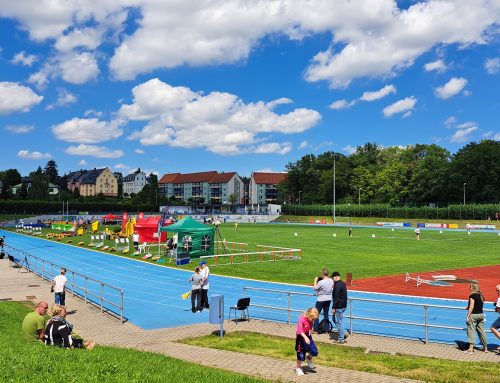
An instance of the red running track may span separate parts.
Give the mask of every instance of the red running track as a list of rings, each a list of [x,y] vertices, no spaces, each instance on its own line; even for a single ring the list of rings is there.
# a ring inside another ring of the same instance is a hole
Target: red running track
[[[411,280],[405,283],[405,274],[353,280],[351,290],[365,291],[416,296],[466,300],[470,293],[468,283],[456,283],[450,281],[451,286],[434,286],[423,283],[416,287],[416,280]],[[497,297],[495,286],[500,283],[500,265],[488,266],[469,268],[441,270],[430,272],[410,273],[411,277],[432,280],[432,275],[452,275],[462,279],[474,279],[479,281],[481,289],[487,301],[496,301]]]

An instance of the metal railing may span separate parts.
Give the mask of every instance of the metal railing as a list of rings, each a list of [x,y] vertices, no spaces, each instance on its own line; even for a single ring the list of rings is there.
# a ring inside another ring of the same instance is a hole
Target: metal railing
[[[348,297],[348,310],[349,314],[344,316],[349,319],[349,333],[354,334],[353,324],[353,320],[387,323],[404,325],[424,328],[424,338],[425,344],[429,343],[429,328],[456,330],[466,330],[466,327],[452,326],[448,325],[430,324],[428,310],[429,308],[465,311],[463,307],[415,303],[365,298],[358,298]],[[402,321],[363,316],[357,316],[353,315],[353,302],[366,302],[404,306],[419,307],[423,308],[423,322],[418,322]],[[251,306],[254,307],[279,311],[285,311],[288,313],[287,324],[291,326],[291,312],[302,313],[304,310],[293,309],[291,304],[292,296],[303,296],[316,297],[316,294],[273,289],[250,287],[243,287],[243,294],[245,297],[247,291],[259,291],[273,293],[282,294],[287,296],[287,307],[280,307],[256,304],[252,303]],[[487,309],[483,309],[484,312],[495,312],[495,310]],[[492,332],[488,330],[486,332]]]
[[[25,251],[14,248],[8,245],[5,245],[8,255],[12,257],[18,265],[35,274],[45,280],[50,281],[57,275],[62,267],[66,268],[66,276],[68,280],[66,284],[66,290],[70,291],[73,296],[78,296],[86,302],[99,307],[102,314],[104,311],[113,313],[120,318],[121,323],[124,323],[124,296],[123,289],[110,285],[67,268],[65,267],[43,259]],[[112,300],[109,296],[119,296],[118,302]]]

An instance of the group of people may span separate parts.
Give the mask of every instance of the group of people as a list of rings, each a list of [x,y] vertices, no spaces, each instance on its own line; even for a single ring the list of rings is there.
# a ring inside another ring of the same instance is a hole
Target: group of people
[[[84,341],[73,333],[73,325],[66,320],[67,310],[65,306],[65,293],[67,280],[65,268],[61,268],[60,273],[52,280],[51,290],[54,294],[54,299],[55,303],[52,307],[49,314],[49,304],[45,301],[39,301],[34,310],[26,315],[22,324],[22,333],[27,340],[34,341],[39,341],[47,345],[52,345],[67,348],[85,348],[90,350],[95,347],[95,342],[91,341]]]
[[[335,271],[330,276],[328,271],[325,267],[321,272],[321,276],[315,278],[313,286],[317,296],[317,300],[315,306],[306,310],[304,314],[299,317],[296,334],[295,350],[297,358],[295,371],[297,375],[304,375],[302,364],[305,360],[310,370],[316,368],[312,360],[319,353],[311,335],[315,333],[328,332],[331,330],[329,316],[331,306],[332,320],[338,330],[338,337],[336,341],[339,344],[344,344],[346,336],[345,330],[343,324],[343,316],[347,306],[347,288],[339,272]],[[320,324],[319,318],[322,312],[324,317]]]
[[[192,284],[191,297],[191,304],[192,306],[191,311],[194,313],[200,313],[204,309],[209,309],[208,295],[210,271],[206,261],[200,261],[199,267],[195,267],[194,274],[187,280]]]

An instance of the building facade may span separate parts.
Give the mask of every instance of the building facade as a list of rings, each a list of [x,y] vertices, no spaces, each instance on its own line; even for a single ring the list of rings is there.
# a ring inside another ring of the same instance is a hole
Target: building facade
[[[287,175],[286,173],[275,173],[253,172],[250,180],[249,189],[249,196],[250,204],[261,205],[273,204],[277,202],[278,196],[278,190],[277,188],[279,184],[286,179]]]
[[[122,196],[129,197],[138,193],[142,190],[147,183],[147,178],[145,173],[138,169],[137,171],[124,177],[122,182],[123,188]]]
[[[109,168],[106,168],[101,169],[85,170],[81,170],[77,172],[70,173],[68,176],[68,190],[74,192],[77,187],[81,196],[94,196],[100,194],[107,196],[118,196],[118,181]]]
[[[159,188],[160,194],[178,202],[196,202],[210,204],[238,204],[243,203],[244,195],[244,189],[243,182],[236,172],[220,173],[215,171],[191,173],[186,174],[176,173],[166,174],[159,179]]]

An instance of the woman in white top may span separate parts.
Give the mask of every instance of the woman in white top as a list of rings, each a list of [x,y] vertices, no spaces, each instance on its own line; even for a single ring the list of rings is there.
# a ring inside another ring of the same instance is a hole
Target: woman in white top
[[[315,277],[314,282],[314,289],[317,294],[317,299],[315,307],[318,310],[319,316],[323,310],[324,320],[325,326],[324,331],[330,331],[329,324],[329,310],[332,298],[333,280],[329,277],[329,273],[327,269],[323,269],[320,277]],[[313,330],[318,333],[319,321],[319,317],[315,320],[313,326]]]

